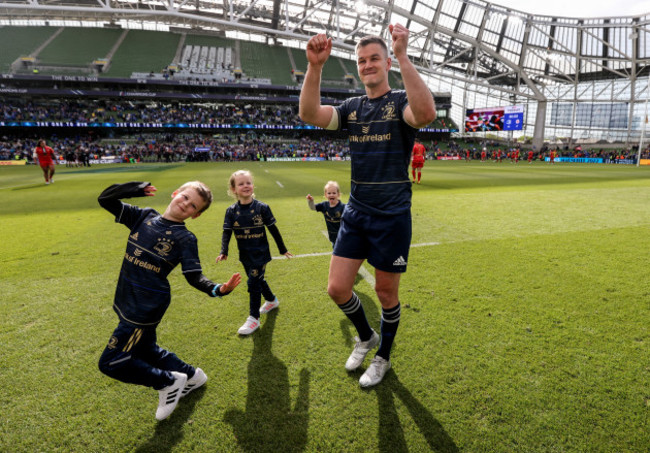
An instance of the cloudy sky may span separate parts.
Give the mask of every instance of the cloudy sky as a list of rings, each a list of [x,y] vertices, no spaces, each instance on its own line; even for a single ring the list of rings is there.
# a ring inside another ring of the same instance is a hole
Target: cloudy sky
[[[625,16],[646,14],[650,14],[650,0],[486,0],[491,3],[509,7],[517,10],[535,14],[568,17],[602,17]]]

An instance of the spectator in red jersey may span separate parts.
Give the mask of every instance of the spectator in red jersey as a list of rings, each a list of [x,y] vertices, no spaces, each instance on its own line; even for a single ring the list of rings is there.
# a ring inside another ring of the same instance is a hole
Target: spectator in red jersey
[[[49,184],[53,183],[53,176],[55,172],[55,166],[56,155],[54,151],[51,147],[47,146],[44,139],[39,140],[35,149],[34,150],[34,161],[38,160],[38,162],[43,171],[45,180],[45,184]]]

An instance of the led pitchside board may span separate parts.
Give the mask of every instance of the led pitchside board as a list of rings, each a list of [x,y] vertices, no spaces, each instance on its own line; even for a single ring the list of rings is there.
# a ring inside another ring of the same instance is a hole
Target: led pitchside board
[[[473,109],[467,109],[465,117],[465,132],[508,131],[523,130],[524,105],[520,105],[510,106],[489,108]]]

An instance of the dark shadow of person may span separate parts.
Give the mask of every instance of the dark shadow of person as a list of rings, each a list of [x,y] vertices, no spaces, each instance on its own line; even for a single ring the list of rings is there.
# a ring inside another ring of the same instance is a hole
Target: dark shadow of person
[[[379,442],[379,451],[389,453],[408,452],[409,450],[405,440],[403,428],[398,416],[394,400],[396,395],[407,408],[420,433],[425,437],[431,452],[454,453],[460,451],[453,440],[446,432],[440,423],[433,416],[426,407],[422,405],[400,381],[393,370],[389,370],[382,382],[371,390],[376,392],[378,397],[379,425],[378,430]]]
[[[232,425],[234,434],[241,449],[248,452],[298,452],[303,451],[307,443],[309,416],[309,384],[310,372],[303,368],[300,373],[298,392],[294,408],[291,408],[290,386],[287,367],[272,352],[272,337],[278,310],[274,310],[267,315],[266,321],[257,332],[253,334],[254,350],[248,366],[248,391],[245,411],[231,409],[226,412],[223,420]]]
[[[203,386],[192,392],[182,399],[172,414],[166,419],[157,423],[155,431],[151,437],[147,442],[136,449],[136,453],[162,453],[171,452],[176,444],[180,442],[183,437],[183,427],[191,416],[194,411],[195,404],[203,397],[207,386]]]
[[[404,431],[395,406],[394,399],[396,395],[407,408],[420,432],[425,438],[432,452],[451,453],[460,451],[453,440],[446,432],[442,426],[432,415],[402,384],[393,370],[389,370],[381,383],[367,391],[375,391],[378,397],[379,419],[378,435],[379,439],[379,451],[389,453],[409,452],[409,449],[404,436]],[[375,330],[380,334],[381,310],[379,303],[375,303],[372,298],[355,288],[356,293],[360,299],[368,320]],[[356,334],[356,330],[352,324],[346,317],[340,321],[340,326],[346,346],[353,347],[352,337]],[[358,380],[365,368],[361,368],[354,373],[350,373],[351,378]],[[358,273],[355,282],[356,287],[363,279]],[[368,354],[374,357],[375,351]]]

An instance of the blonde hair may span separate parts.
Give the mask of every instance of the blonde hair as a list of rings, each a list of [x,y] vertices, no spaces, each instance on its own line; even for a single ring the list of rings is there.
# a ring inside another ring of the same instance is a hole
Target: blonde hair
[[[324,191],[327,192],[327,188],[331,186],[335,187],[336,188],[338,193],[340,194],[341,192],[338,182],[334,181],[329,181],[325,184],[324,189]]]
[[[229,179],[228,188],[227,192],[228,196],[238,199],[237,195],[234,190],[235,188],[235,180],[237,176],[248,175],[253,182],[253,177],[251,172],[247,170],[238,170],[231,175]],[[253,193],[252,197],[254,198],[255,194]]]
[[[199,181],[191,181],[187,182],[178,188],[176,192],[180,193],[189,188],[195,189],[198,194],[203,200],[205,204],[202,209],[198,210],[200,214],[209,208],[213,200],[213,196],[210,188],[205,184]]]

